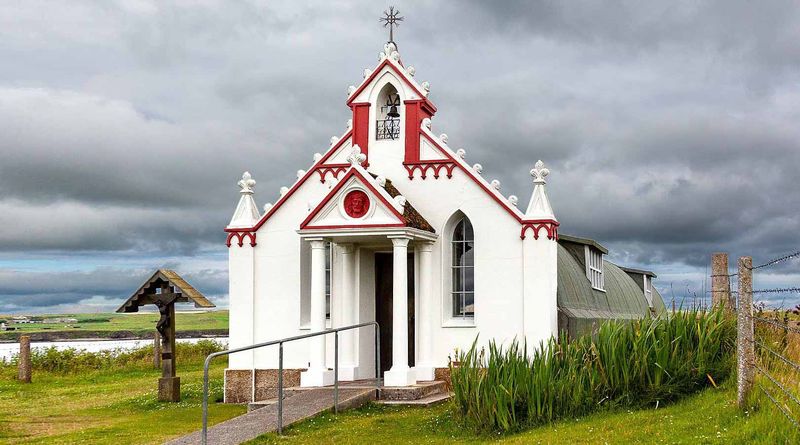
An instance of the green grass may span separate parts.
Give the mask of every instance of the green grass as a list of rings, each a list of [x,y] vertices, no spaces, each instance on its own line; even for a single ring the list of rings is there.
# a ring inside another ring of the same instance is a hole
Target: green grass
[[[202,363],[199,359],[179,361],[177,374],[181,377],[182,403],[157,402],[156,389],[160,371],[144,366],[133,366],[126,370],[114,369],[63,374],[34,371],[32,384],[21,384],[14,379],[14,368],[3,367],[0,374],[0,443],[29,444],[155,444],[199,429],[201,425]],[[243,406],[211,403],[209,417],[211,425],[246,412]],[[227,364],[223,358],[212,365],[212,400],[222,398],[222,371]]]
[[[735,392],[730,384],[719,389],[710,388],[676,403],[656,409],[603,411],[578,419],[562,420],[512,435],[475,435],[470,428],[463,428],[454,419],[452,404],[444,404],[429,408],[403,408],[372,405],[335,416],[328,412],[289,428],[283,438],[271,433],[264,435],[248,444],[356,444],[380,442],[386,444],[438,444],[461,443],[546,444],[746,444],[770,444],[797,443],[799,436],[793,436],[788,422],[768,406],[743,413],[735,406]]]
[[[159,317],[158,313],[134,313],[128,314],[106,313],[98,314],[71,314],[43,315],[42,318],[74,318],[79,321],[68,326],[62,323],[9,324],[17,329],[2,333],[3,338],[15,337],[22,333],[75,333],[86,332],[98,336],[104,336],[114,332],[129,331],[135,334],[152,333]],[[229,312],[224,310],[204,312],[180,313],[176,314],[176,325],[177,331],[213,330],[228,330]],[[3,319],[10,319],[10,316],[0,316]]]

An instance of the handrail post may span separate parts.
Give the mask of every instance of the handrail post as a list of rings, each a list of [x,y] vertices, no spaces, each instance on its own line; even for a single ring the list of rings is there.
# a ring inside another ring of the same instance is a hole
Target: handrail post
[[[213,353],[206,358],[204,365],[203,389],[202,410],[202,430],[201,441],[202,445],[207,445],[207,433],[208,411],[208,398],[209,376],[209,367],[210,361],[213,357]]]
[[[278,383],[278,427],[277,431],[278,435],[282,435],[283,417],[283,342],[279,342],[279,360]]]
[[[334,376],[334,413],[338,415],[338,368],[339,358],[338,354],[339,344],[339,332],[337,329],[335,332],[335,339]]]

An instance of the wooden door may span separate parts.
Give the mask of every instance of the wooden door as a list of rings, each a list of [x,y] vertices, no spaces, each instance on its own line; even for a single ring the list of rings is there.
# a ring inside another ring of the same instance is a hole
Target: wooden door
[[[392,290],[393,276],[393,253],[379,253],[375,254],[376,320],[380,326],[380,334],[381,350],[380,357],[381,375],[392,367],[393,294]],[[408,350],[409,366],[415,366],[415,326],[414,285],[414,267],[413,254],[409,254],[407,261],[408,299]]]

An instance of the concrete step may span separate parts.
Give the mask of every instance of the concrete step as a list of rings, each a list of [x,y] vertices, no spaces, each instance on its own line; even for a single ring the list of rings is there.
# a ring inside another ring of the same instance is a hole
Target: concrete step
[[[420,382],[415,385],[407,387],[380,387],[379,400],[393,400],[402,401],[419,400],[437,394],[447,394],[446,382],[442,381],[430,381],[426,382]]]
[[[423,398],[415,400],[378,400],[376,403],[380,404],[398,406],[409,406],[428,407],[448,400],[452,397],[452,393],[436,393]]]

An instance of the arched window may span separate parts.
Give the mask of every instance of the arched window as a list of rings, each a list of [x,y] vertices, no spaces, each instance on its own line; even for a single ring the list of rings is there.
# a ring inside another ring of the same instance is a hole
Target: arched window
[[[452,287],[451,291],[452,301],[453,317],[460,318],[469,318],[474,317],[474,234],[472,224],[466,216],[462,216],[453,229],[451,244],[452,258],[451,266],[452,272]]]
[[[376,129],[376,140],[394,140],[400,138],[400,114],[401,102],[400,97],[395,87],[389,82],[381,91],[377,98]]]

